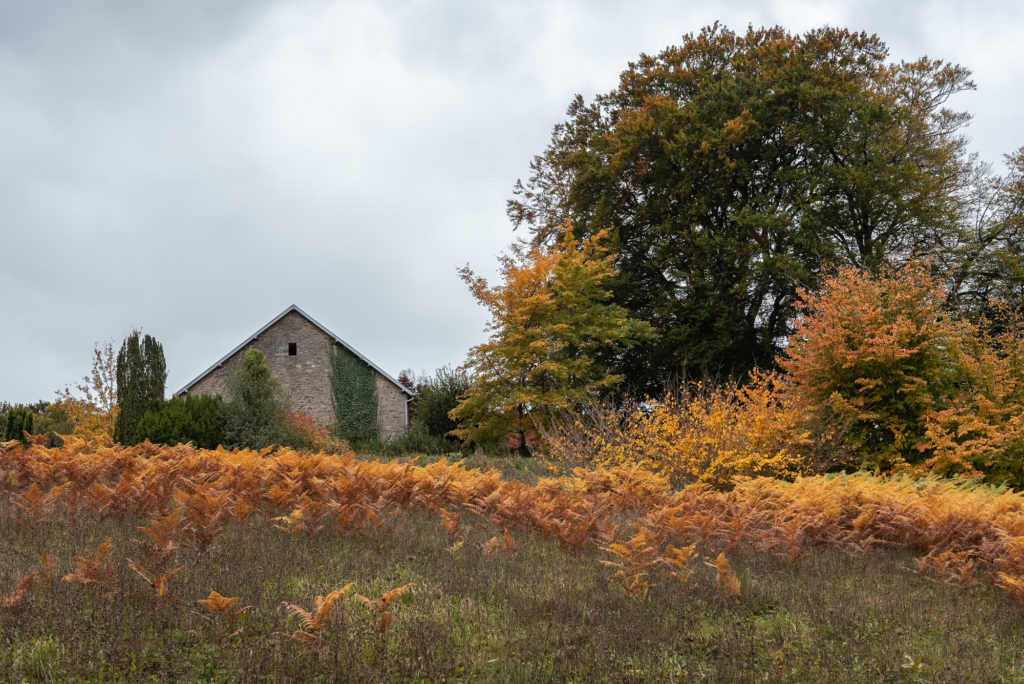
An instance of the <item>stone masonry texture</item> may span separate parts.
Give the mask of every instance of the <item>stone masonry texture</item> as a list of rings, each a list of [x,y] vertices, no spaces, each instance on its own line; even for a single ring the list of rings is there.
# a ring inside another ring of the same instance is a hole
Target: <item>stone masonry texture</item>
[[[248,349],[256,348],[265,354],[272,375],[279,379],[290,399],[293,410],[304,412],[321,425],[330,425],[335,421],[331,397],[330,375],[331,371],[330,354],[334,340],[306,318],[295,311],[290,312],[190,387],[187,394],[226,396],[226,381],[230,374],[235,372]],[[394,439],[404,433],[407,425],[406,396],[395,384],[375,370],[378,399],[378,429],[382,440]],[[296,355],[289,355],[289,346],[293,342],[296,346]]]

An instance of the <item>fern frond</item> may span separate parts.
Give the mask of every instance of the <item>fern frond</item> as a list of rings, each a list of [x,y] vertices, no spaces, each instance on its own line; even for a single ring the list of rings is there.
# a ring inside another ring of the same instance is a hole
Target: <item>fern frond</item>
[[[391,590],[382,595],[381,602],[385,608],[390,602],[404,594],[410,590],[414,583],[410,581],[409,583]]]
[[[0,608],[13,608],[19,606],[24,600],[28,592],[34,583],[35,577],[35,573],[29,572],[23,579],[12,594],[0,594]]]
[[[211,590],[208,598],[195,601],[200,605],[210,612],[220,616],[226,615],[239,601],[240,597],[224,597],[215,591]]]
[[[287,602],[283,602],[284,605],[288,614],[298,617],[303,625],[307,627],[311,626],[313,621],[313,615],[298,605]]]
[[[49,585],[51,582],[51,574],[53,566],[51,558],[46,551],[41,551],[41,561],[42,569],[38,574],[45,584]]]

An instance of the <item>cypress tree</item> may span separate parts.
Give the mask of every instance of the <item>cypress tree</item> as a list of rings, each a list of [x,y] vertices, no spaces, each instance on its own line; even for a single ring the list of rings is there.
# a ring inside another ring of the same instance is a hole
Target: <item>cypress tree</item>
[[[23,406],[15,406],[10,408],[6,415],[6,424],[3,431],[6,440],[17,440],[25,443],[24,432],[32,433],[34,425],[34,415],[31,410]]]
[[[147,411],[157,408],[164,399],[166,378],[166,364],[162,346],[156,339],[149,335],[145,335],[142,340],[142,348],[144,380],[144,394]]]
[[[117,402],[119,410],[114,432],[114,440],[119,443],[134,444],[137,425],[146,411],[156,409],[164,398],[166,375],[166,365],[161,344],[148,334],[141,338],[139,331],[135,329],[123,342],[117,358],[116,379]]]

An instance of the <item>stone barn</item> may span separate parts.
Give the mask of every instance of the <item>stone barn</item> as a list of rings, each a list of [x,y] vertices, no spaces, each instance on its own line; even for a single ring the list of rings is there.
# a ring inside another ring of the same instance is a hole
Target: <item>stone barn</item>
[[[329,425],[335,422],[331,388],[331,353],[336,346],[343,348],[363,362],[373,371],[376,383],[378,432],[382,440],[392,439],[404,433],[408,424],[408,405],[413,393],[336,335],[293,304],[278,315],[177,392],[175,396],[196,395],[225,395],[227,377],[236,370],[248,349],[256,348],[265,355],[273,377],[278,378],[290,399],[293,410],[304,412],[321,425]]]

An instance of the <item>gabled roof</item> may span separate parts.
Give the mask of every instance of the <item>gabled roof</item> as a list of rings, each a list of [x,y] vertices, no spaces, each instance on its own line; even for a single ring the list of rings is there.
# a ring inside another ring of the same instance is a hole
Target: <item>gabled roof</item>
[[[204,371],[177,392],[175,396],[185,393],[194,385],[214,370],[222,365],[230,358],[256,339],[263,333],[291,312],[295,312],[310,322],[334,341],[363,361],[385,378],[396,386],[410,398],[414,393],[407,388],[331,331],[317,321],[297,306],[293,304],[279,314],[210,367]]]

